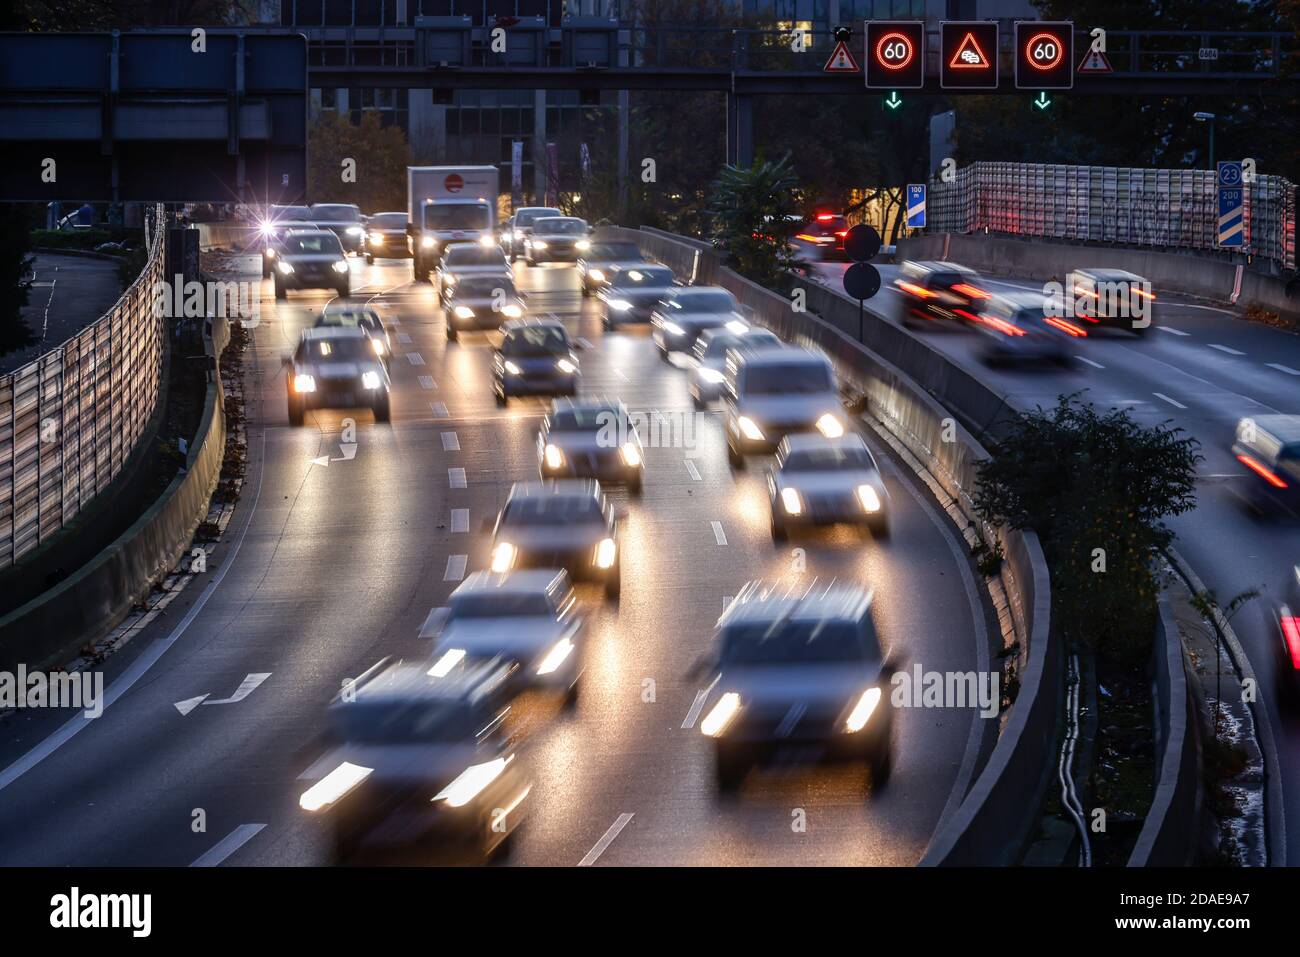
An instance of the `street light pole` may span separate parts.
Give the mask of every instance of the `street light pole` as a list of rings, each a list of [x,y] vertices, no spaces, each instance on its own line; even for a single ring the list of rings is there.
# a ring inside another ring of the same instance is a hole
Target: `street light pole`
[[[1208,156],[1209,160],[1208,167],[1211,172],[1216,171],[1215,160],[1215,128],[1216,114],[1207,112],[1195,112],[1194,119],[1199,122],[1205,122],[1209,124],[1209,143]]]

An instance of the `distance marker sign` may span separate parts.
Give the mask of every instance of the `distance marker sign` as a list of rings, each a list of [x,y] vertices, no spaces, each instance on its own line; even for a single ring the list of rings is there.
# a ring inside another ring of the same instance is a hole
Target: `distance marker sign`
[[[1015,84],[1018,89],[1053,90],[1071,89],[1074,83],[1073,56],[1073,22],[1019,21],[1015,25]]]
[[[924,87],[925,23],[920,21],[867,21],[865,36],[866,87],[870,89],[920,89]]]

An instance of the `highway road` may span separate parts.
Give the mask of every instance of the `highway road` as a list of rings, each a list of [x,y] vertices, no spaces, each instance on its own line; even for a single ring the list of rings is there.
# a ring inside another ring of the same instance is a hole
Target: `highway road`
[[[111,705],[97,721],[29,710],[0,723],[0,865],[309,865],[330,863],[328,824],[298,809],[302,773],[320,757],[323,709],[342,683],[384,656],[428,657],[416,630],[467,571],[486,566],[490,520],[514,481],[536,478],[535,439],[543,404],[533,399],[497,409],[490,391],[488,338],[471,335],[449,344],[428,284],[411,284],[408,262],[352,262],[354,299],[368,299],[389,322],[394,337],[392,423],[378,426],[366,412],[309,412],[305,428],[288,426],[281,359],[330,297],[324,293],[295,293],[278,305],[265,281],[249,381],[249,471],[240,506],[208,569],[152,624],[103,665]],[[904,711],[898,717],[894,772],[887,788],[868,794],[863,768],[775,769],[751,775],[734,799],[716,796],[710,744],[692,725],[697,688],[687,675],[725,601],[746,579],[849,579],[875,589],[875,618],[885,644],[932,671],[986,670],[996,626],[957,533],[903,468],[869,435],[884,465],[895,511],[891,539],[879,543],[842,528],[773,546],[761,467],[731,473],[717,414],[700,417],[695,448],[648,448],[645,497],[626,501],[622,601],[606,607],[595,590],[580,590],[592,627],[583,692],[573,713],[540,699],[519,699],[510,717],[533,771],[532,809],[510,861],[527,865],[915,864],[991,748],[997,724],[962,710]],[[662,364],[642,329],[602,336],[594,304],[580,298],[572,268],[529,269],[519,264],[518,280],[533,313],[559,315],[589,346],[581,353],[584,392],[617,395],[632,408],[691,412],[684,371]],[[358,452],[346,461],[338,448],[345,416],[356,418]],[[796,570],[796,547],[805,551],[806,572]],[[255,279],[255,256],[238,264]]]
[[[971,355],[975,337],[963,329],[937,326],[918,333],[929,343],[1000,391],[1019,409],[1054,405],[1058,394],[1083,391],[1085,398],[1103,408],[1124,407],[1143,424],[1170,422],[1201,441],[1204,458],[1199,470],[1198,508],[1170,522],[1179,536],[1175,546],[1222,603],[1250,588],[1264,592],[1240,611],[1231,623],[1260,679],[1278,753],[1284,794],[1287,865],[1300,865],[1300,714],[1279,704],[1274,688],[1278,634],[1273,604],[1291,569],[1300,563],[1300,516],[1293,513],[1262,518],[1244,505],[1239,491],[1254,479],[1229,451],[1238,419],[1274,413],[1300,414],[1300,335],[1244,320],[1226,308],[1169,294],[1160,296],[1154,329],[1140,340],[1123,331],[1091,330],[1088,339],[1076,341],[1076,361],[1070,370],[988,368]],[[890,287],[898,267],[882,266],[883,287],[872,307],[896,321],[900,295]],[[1041,290],[1045,278],[983,279],[992,290]],[[817,263],[814,277],[840,290],[845,263]]]

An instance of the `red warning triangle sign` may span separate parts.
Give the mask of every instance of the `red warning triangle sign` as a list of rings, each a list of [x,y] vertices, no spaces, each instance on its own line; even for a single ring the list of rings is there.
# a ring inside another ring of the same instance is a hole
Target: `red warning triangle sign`
[[[967,32],[965,36],[955,51],[948,66],[952,69],[988,69],[991,64],[988,58],[980,47],[973,32]]]
[[[1110,73],[1114,70],[1105,54],[1092,49],[1078,68],[1077,73]]]
[[[830,57],[823,68],[826,73],[854,73],[859,72],[859,67],[844,41],[840,41],[836,45]]]

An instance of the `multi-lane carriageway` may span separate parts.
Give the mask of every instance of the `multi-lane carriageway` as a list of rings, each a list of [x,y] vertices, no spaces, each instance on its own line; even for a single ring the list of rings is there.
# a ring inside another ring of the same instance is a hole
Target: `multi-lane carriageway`
[[[496,408],[490,390],[488,337],[471,335],[449,344],[429,285],[411,283],[409,263],[352,261],[354,298],[370,300],[392,326],[392,425],[375,425],[367,413],[321,412],[289,428],[280,358],[330,298],[326,293],[296,293],[277,304],[266,281],[249,366],[249,471],[239,507],[208,568],[169,608],[103,665],[110,704],[101,719],[67,724],[68,715],[23,711],[0,725],[0,863],[57,865],[324,864],[331,860],[327,824],[299,810],[300,776],[319,756],[323,709],[342,683],[384,656],[426,657],[416,630],[466,572],[486,566],[489,546],[483,522],[495,516],[512,482],[535,477],[540,399]],[[532,812],[510,860],[522,864],[914,864],[968,786],[996,736],[996,725],[967,710],[912,710],[898,715],[894,771],[887,788],[869,794],[861,766],[815,770],[778,767],[749,777],[737,797],[723,800],[715,792],[710,744],[698,731],[697,683],[687,675],[725,602],[747,580],[847,579],[874,588],[876,620],[885,642],[928,671],[987,670],[997,627],[959,535],[906,471],[871,434],[866,437],[883,461],[894,510],[891,539],[881,543],[840,528],[773,546],[762,467],[732,473],[715,412],[698,421],[696,448],[648,448],[645,496],[624,503],[622,597],[616,607],[602,604],[598,590],[583,591],[591,629],[582,696],[571,713],[544,699],[520,699],[512,717],[533,771]],[[532,312],[559,315],[582,340],[583,391],[620,396],[633,410],[691,411],[684,373],[660,361],[643,329],[602,335],[594,302],[580,298],[572,268],[526,268],[515,267]],[[339,449],[343,418],[356,417],[357,451],[348,461]],[[245,278],[256,279],[256,257],[236,260]]]

